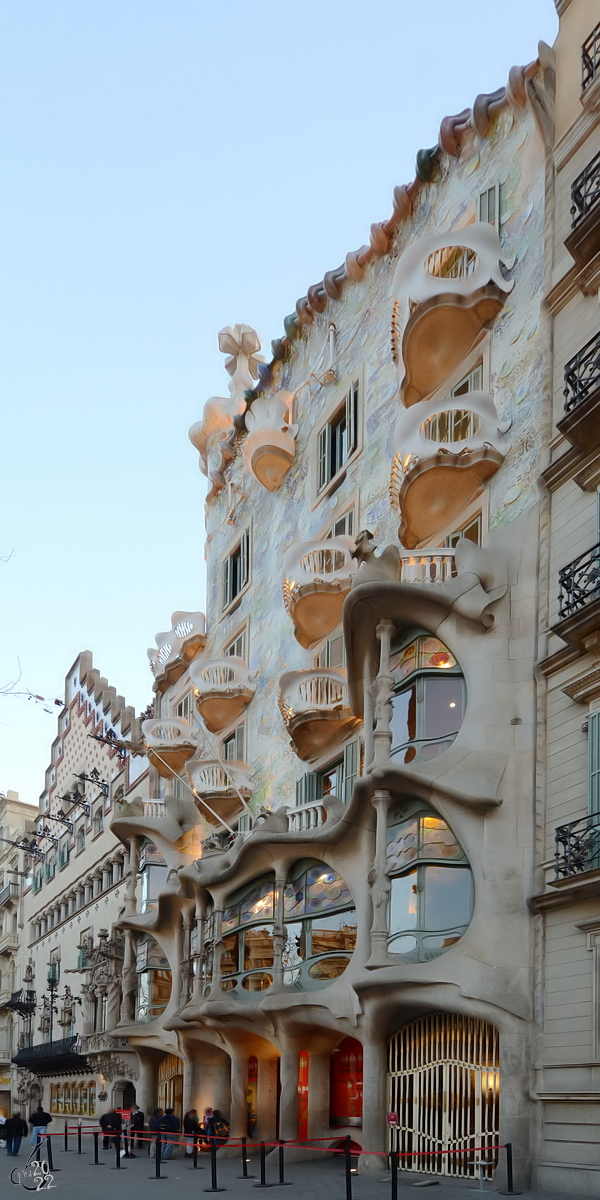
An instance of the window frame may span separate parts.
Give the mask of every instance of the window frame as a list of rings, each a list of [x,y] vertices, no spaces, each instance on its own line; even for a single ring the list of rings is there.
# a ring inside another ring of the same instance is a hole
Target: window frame
[[[249,645],[249,621],[245,621],[239,628],[235,635],[226,641],[223,650],[223,657],[238,657],[248,665]],[[243,639],[243,654],[235,653],[233,648],[240,639]]]
[[[220,560],[219,567],[219,597],[220,619],[232,612],[251,585],[252,579],[252,533],[251,522],[249,522]],[[234,595],[230,595],[230,588],[232,577],[231,560],[240,551],[240,567],[242,581]]]
[[[363,431],[365,403],[364,365],[360,362],[353,371],[349,372],[337,386],[331,402],[321,415],[311,434],[309,445],[309,453],[311,465],[313,508],[317,506],[325,496],[331,495],[343,481],[349,467],[356,461],[363,448]],[[347,413],[353,410],[348,400],[351,391],[355,386],[358,392],[356,408],[353,412],[351,424],[354,428],[353,447],[348,453],[346,458],[325,481],[322,477],[321,464],[331,453],[331,430],[338,414],[343,418],[343,408]]]

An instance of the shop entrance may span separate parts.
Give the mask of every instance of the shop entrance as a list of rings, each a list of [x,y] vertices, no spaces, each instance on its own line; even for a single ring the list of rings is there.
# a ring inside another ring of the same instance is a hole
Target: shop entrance
[[[164,1109],[173,1108],[175,1114],[181,1121],[183,1114],[183,1061],[174,1055],[168,1055],[160,1062],[158,1072],[158,1106]]]
[[[390,1126],[390,1150],[396,1149],[407,1156],[401,1159],[401,1168],[434,1174],[479,1177],[479,1161],[491,1164],[484,1168],[484,1178],[491,1178],[498,1159],[498,1152],[488,1148],[499,1143],[499,1033],[491,1024],[455,1014],[436,1013],[408,1024],[390,1040],[388,1050],[388,1113],[397,1116],[397,1126]]]

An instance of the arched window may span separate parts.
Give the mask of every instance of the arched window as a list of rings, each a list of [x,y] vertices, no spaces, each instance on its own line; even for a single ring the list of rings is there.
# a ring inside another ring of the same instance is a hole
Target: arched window
[[[82,851],[85,847],[85,829],[81,825],[77,831],[76,838],[76,852],[78,853]]]
[[[346,969],[355,946],[357,922],[352,896],[341,876],[325,864],[314,860],[301,860],[292,870],[284,892],[284,918],[286,925],[286,947],[284,953],[284,982],[289,985],[312,987],[321,985],[339,976]]]
[[[461,938],[470,923],[474,900],[472,873],[464,852],[446,822],[431,810],[416,801],[401,804],[392,809],[388,819],[387,846],[388,868],[392,880],[389,915],[389,950],[410,961],[427,961],[445,952]]]
[[[158,943],[152,937],[144,936],[138,942],[136,956],[136,971],[138,975],[137,1020],[143,1022],[153,1021],[165,1011],[171,995],[171,973],[168,961]]]
[[[270,874],[250,883],[229,897],[227,906],[222,915],[221,928],[223,936],[223,950],[221,956],[222,989],[226,991],[235,989],[240,979],[243,988],[249,992],[263,991],[274,981],[268,972],[273,966],[274,875]]]
[[[395,681],[395,690],[392,701],[392,757],[397,757],[404,763],[428,760],[444,752],[454,741],[463,719],[466,699],[464,680],[455,658],[440,640],[425,634],[421,634],[394,652],[391,661],[391,668]]]

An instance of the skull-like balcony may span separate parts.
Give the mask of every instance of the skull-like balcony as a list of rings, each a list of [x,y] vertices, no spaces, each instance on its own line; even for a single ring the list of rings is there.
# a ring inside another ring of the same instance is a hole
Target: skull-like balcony
[[[251,770],[247,764],[239,761],[228,761],[224,763],[217,759],[197,759],[187,763],[186,772],[194,789],[197,808],[205,820],[212,824],[218,824],[219,817],[229,823],[235,819],[244,811],[245,805],[252,795]]]
[[[245,422],[248,435],[243,444],[243,456],[247,470],[269,491],[279,490],[295,456],[295,435],[298,428],[289,423],[289,408],[292,397],[290,392],[281,391],[272,397],[258,397],[245,414]]]
[[[346,670],[315,667],[302,671],[294,671],[284,674],[280,680],[278,702],[282,718],[299,757],[305,761],[313,761],[329,751],[348,738],[360,723],[349,707]]]
[[[191,724],[183,718],[160,718],[145,720],[142,724],[142,730],[146,743],[149,762],[156,768],[162,778],[171,779],[180,772],[186,763],[196,752],[198,743]]]
[[[147,651],[151,670],[154,676],[156,690],[163,691],[179,679],[189,665],[204,648],[206,643],[206,618],[202,612],[179,612],[172,614],[172,627],[170,631],[155,635],[156,649],[152,648]]]
[[[503,462],[504,452],[500,445],[499,434],[507,431],[510,423],[499,423],[492,395],[482,391],[475,391],[447,400],[432,412],[433,403],[424,401],[409,407],[399,418],[394,437],[394,455],[390,490],[392,503],[400,515],[398,535],[401,543],[409,550],[437,535],[464,510],[466,505],[475,499]]]
[[[345,536],[335,538],[297,543],[291,546],[286,553],[283,561],[284,579],[284,600],[286,608],[294,624],[296,640],[305,648],[310,649],[334,630],[341,620],[344,600],[350,588],[352,579],[357,569],[357,564],[353,557],[355,546],[352,538]]]
[[[255,692],[255,685],[245,662],[238,657],[230,656],[222,659],[196,662],[191,665],[190,675],[194,688],[197,708],[209,732],[218,733],[229,726],[241,715],[252,699]]]
[[[406,408],[427,398],[450,377],[501,310],[513,285],[501,273],[500,264],[509,269],[514,263],[504,256],[496,230],[490,224],[481,222],[450,233],[421,238],[403,253],[396,269],[394,285],[393,345],[398,347],[402,330],[401,354],[402,398]]]

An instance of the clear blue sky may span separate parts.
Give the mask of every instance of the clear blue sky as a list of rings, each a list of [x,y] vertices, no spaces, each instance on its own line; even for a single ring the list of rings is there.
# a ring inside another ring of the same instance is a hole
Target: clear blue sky
[[[65,673],[81,648],[93,650],[95,665],[138,710],[151,698],[146,649],[176,610],[203,607],[203,481],[187,431],[209,396],[228,393],[216,336],[222,325],[243,321],[256,327],[267,351],[299,296],[367,239],[370,223],[390,215],[393,186],[413,179],[416,150],[436,144],[440,119],[505,83],[511,65],[535,59],[540,37],[551,44],[558,29],[553,0],[505,0],[491,7],[476,0],[378,0],[305,0],[292,6],[269,0],[4,0],[0,8],[0,240],[0,349],[2,504],[0,555],[15,554],[0,566],[0,684],[15,677],[20,658],[23,686],[50,697],[62,695]],[[0,789],[15,788],[24,800],[37,801],[55,727],[55,718],[22,698],[0,698]]]

